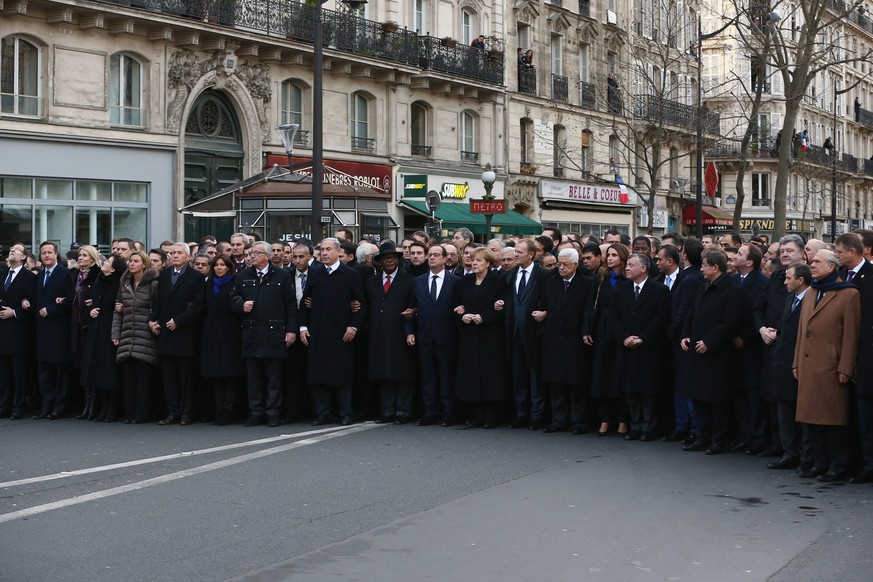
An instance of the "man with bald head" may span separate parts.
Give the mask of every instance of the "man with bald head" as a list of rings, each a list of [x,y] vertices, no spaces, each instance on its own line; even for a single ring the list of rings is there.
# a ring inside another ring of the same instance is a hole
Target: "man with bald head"
[[[811,264],[813,258],[818,251],[827,248],[828,244],[823,241],[816,239],[809,239],[806,244],[804,248],[807,263]]]

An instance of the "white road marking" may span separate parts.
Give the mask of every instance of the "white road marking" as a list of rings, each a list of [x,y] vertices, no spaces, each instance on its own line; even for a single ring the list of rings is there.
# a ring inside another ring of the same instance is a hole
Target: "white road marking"
[[[33,516],[50,511],[85,503],[120,494],[170,482],[265,457],[339,437],[379,427],[375,424],[364,424],[336,431],[276,447],[250,453],[189,469],[161,476],[130,484],[33,507],[0,515],[0,523],[4,523]]]
[[[69,471],[5,482],[0,482],[1,489],[77,476],[154,463],[186,457],[206,454],[265,444],[278,441],[293,439],[348,429],[348,427],[335,426],[326,428],[307,431],[299,433],[287,434],[204,449],[182,452],[166,455],[83,469]]]

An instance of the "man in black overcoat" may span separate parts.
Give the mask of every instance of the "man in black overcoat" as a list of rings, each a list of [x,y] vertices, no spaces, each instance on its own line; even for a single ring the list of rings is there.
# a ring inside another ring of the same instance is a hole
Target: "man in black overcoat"
[[[250,416],[244,424],[249,427],[262,424],[266,418],[268,426],[274,427],[280,424],[283,399],[283,370],[289,347],[295,342],[297,335],[297,304],[291,274],[285,269],[271,264],[269,260],[270,245],[264,242],[255,242],[249,252],[253,264],[237,275],[231,300],[231,309],[242,316],[242,355],[246,362]]]
[[[533,430],[542,429],[545,400],[536,365],[537,352],[535,327],[530,317],[532,303],[540,292],[544,280],[554,274],[533,263],[536,251],[532,239],[524,239],[516,242],[515,251],[517,265],[507,273],[507,293],[504,301],[507,359],[511,366],[511,378],[516,415],[509,428],[520,428],[529,426]]]
[[[768,409],[760,394],[760,385],[762,373],[762,342],[754,317],[754,307],[762,288],[767,284],[767,278],[760,270],[762,255],[760,248],[752,244],[742,244],[734,256],[733,262],[736,273],[730,276],[733,283],[740,289],[742,297],[741,321],[733,340],[734,346],[735,364],[732,370],[733,379],[732,402],[737,427],[738,437],[731,450],[756,454],[766,451],[770,446],[779,447],[779,442],[771,443],[768,429]]]
[[[670,314],[670,293],[666,286],[649,277],[651,262],[648,255],[636,253],[627,258],[626,279],[617,284],[609,315],[612,327],[612,341],[619,343],[616,361],[616,382],[620,384],[628,404],[631,424],[625,440],[640,440],[645,442],[652,440],[651,432],[655,427],[655,408],[660,386],[661,368],[664,352],[663,347]]]
[[[40,245],[40,260],[43,266],[43,271],[37,275],[36,302],[36,350],[38,365],[38,380],[42,401],[40,412],[33,418],[45,418],[53,420],[62,416],[68,392],[69,368],[72,361],[70,323],[71,306],[75,291],[68,268],[58,263],[57,245],[47,241]]]
[[[11,247],[7,258],[8,270],[0,271],[4,284],[0,291],[0,418],[8,417],[13,420],[21,419],[24,411],[28,385],[31,379],[32,363],[34,348],[34,321],[36,298],[37,276],[24,266],[26,258],[26,248],[23,243],[14,243]]]
[[[574,249],[563,249],[558,256],[558,275],[545,278],[531,315],[537,325],[540,350],[541,379],[551,395],[552,424],[543,430],[547,433],[562,432],[571,428],[575,434],[582,434],[586,431],[585,420],[585,406],[591,371],[585,353],[582,331],[588,297],[593,291],[593,280],[577,272],[579,261],[578,252]]]
[[[341,424],[345,426],[353,423],[352,390],[354,374],[354,340],[366,317],[366,305],[361,277],[356,271],[339,261],[340,242],[334,238],[327,238],[321,241],[321,258],[324,268],[311,274],[304,292],[304,303],[299,315],[301,340],[308,346],[308,381],[314,392],[316,408],[316,418],[312,424],[317,426],[329,423],[332,392],[336,392],[340,410]],[[351,310],[353,300],[363,304],[358,311]],[[311,299],[311,308],[306,305],[306,298]]]
[[[696,441],[683,446],[682,451],[704,451],[708,454],[713,455],[725,452],[728,433],[728,410],[730,390],[730,369],[734,364],[733,339],[741,322],[742,296],[740,289],[733,284],[727,275],[727,259],[722,251],[709,251],[703,257],[702,266],[705,282],[699,289],[694,304],[685,321],[681,343],[682,349],[690,354],[686,370],[687,376],[687,394],[694,402],[694,412],[696,427]]]
[[[369,317],[369,336],[372,342],[369,352],[368,371],[370,381],[378,385],[380,395],[381,415],[377,422],[407,423],[412,413],[413,389],[418,374],[417,355],[414,347],[408,345],[405,330],[406,321],[403,314],[409,306],[412,296],[413,276],[399,268],[402,253],[397,252],[394,243],[382,243],[375,260],[381,264],[382,270],[378,276],[370,277],[364,284]]]
[[[308,347],[299,341],[294,341],[288,349],[288,356],[284,368],[284,379],[282,406],[282,418],[284,422],[291,422],[302,416],[307,416],[311,411],[311,404],[306,373],[307,367]],[[322,268],[322,264],[312,258],[313,246],[309,240],[300,240],[295,243],[292,249],[292,269],[288,271],[292,277],[292,281],[298,314],[302,306],[303,294],[309,279],[314,272]]]
[[[200,323],[203,310],[204,276],[188,264],[189,249],[187,244],[176,242],[170,251],[171,265],[160,273],[156,300],[152,305],[149,323],[153,333],[158,337],[158,352],[168,412],[168,416],[158,423],[162,425],[180,424],[184,426],[191,424],[195,390],[198,378],[198,367],[196,357],[199,352]]]
[[[807,425],[795,422],[797,399],[797,380],[792,372],[800,315],[800,306],[812,280],[811,270],[807,264],[798,261],[789,265],[787,269],[782,270],[782,278],[786,293],[782,300],[782,309],[781,320],[774,325],[778,332],[772,347],[768,352],[771,371],[771,393],[776,403],[781,447],[783,451],[782,457],[776,461],[768,464],[769,469],[795,469],[802,466],[808,470],[813,466],[812,446],[807,432],[802,429]],[[768,304],[768,312],[773,307]]]

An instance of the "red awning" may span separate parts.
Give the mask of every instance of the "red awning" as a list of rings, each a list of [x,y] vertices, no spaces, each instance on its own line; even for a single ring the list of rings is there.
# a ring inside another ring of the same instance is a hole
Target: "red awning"
[[[729,227],[733,226],[733,216],[717,207],[704,205],[702,208],[702,225],[711,227],[718,226],[725,226]],[[696,225],[696,204],[691,204],[684,207],[683,214],[684,223],[687,227]]]

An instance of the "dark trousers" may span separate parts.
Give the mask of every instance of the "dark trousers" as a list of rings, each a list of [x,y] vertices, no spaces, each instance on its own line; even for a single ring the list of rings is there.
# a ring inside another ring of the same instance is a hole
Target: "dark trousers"
[[[815,467],[839,474],[843,474],[847,471],[849,459],[849,430],[847,426],[820,425],[807,424],[808,430],[813,451]]]
[[[267,416],[280,416],[282,409],[283,387],[282,388],[284,358],[267,359],[247,358],[246,363],[248,386],[248,399],[251,416],[263,416],[266,412]]]
[[[411,414],[413,395],[413,386],[409,383],[384,380],[378,383],[379,387],[381,403],[381,411],[382,417],[387,418],[395,416],[399,418],[408,418]]]
[[[313,388],[317,418],[328,417],[331,415],[331,398],[333,393],[336,392],[340,416],[343,418],[352,416],[352,388],[349,386],[341,387],[322,385],[315,385]]]
[[[421,388],[424,416],[429,417],[436,417],[441,416],[447,418],[453,416],[455,403],[454,392],[454,375],[456,371],[457,347],[432,344],[419,344],[419,355],[421,370]]]
[[[567,428],[570,423],[574,426],[585,426],[585,410],[587,398],[582,387],[577,385],[550,383],[549,388],[551,397],[552,413],[552,426],[563,428]]]
[[[220,419],[221,415],[228,416],[232,416],[235,410],[236,396],[237,385],[241,382],[239,377],[229,377],[225,378],[216,378],[212,379],[214,408],[216,417]]]
[[[41,410],[42,414],[53,414],[58,415],[62,414],[65,406],[68,392],[69,372],[69,363],[44,362],[40,361],[37,368],[39,387],[42,399],[42,405]]]
[[[775,405],[777,410],[777,417],[779,428],[780,443],[785,457],[799,458],[802,464],[812,465],[813,461],[812,445],[809,439],[809,432],[804,424],[795,422],[796,412],[796,401],[778,400]]]
[[[733,412],[737,425],[737,440],[753,445],[766,445],[769,441],[766,429],[767,410],[766,405],[761,398],[758,388],[736,387],[732,395]]]
[[[710,443],[715,446],[725,446],[728,434],[728,423],[726,406],[722,404],[715,404],[694,400],[694,416],[697,427],[696,437],[699,442]]]
[[[285,381],[283,386],[282,417],[284,421],[292,421],[311,414],[308,386],[305,381],[307,377],[307,346],[297,340],[288,350],[289,355],[285,361],[284,372]]]
[[[634,432],[648,432],[654,429],[655,425],[655,418],[656,397],[644,394],[627,394],[626,397],[630,418],[630,430]]]
[[[873,471],[873,397],[867,396],[858,396],[855,400],[857,415],[857,421],[858,439],[860,443],[862,464],[861,471]]]
[[[516,414],[517,419],[529,418],[536,421],[542,419],[545,400],[540,387],[535,367],[531,366],[526,343],[516,336],[511,345],[512,382]]]
[[[31,379],[31,357],[27,356],[0,355],[0,413],[22,414],[25,407],[27,386]]]
[[[675,431],[679,432],[683,431],[693,433],[695,432],[693,408],[693,402],[692,400],[680,395],[684,379],[684,370],[677,368],[675,374],[674,391],[673,404],[674,402],[675,425]]]
[[[170,356],[161,356],[161,369],[168,414],[175,417],[182,415],[191,416],[193,407],[195,386],[197,378],[197,371],[196,360],[192,357]]]
[[[130,358],[121,363],[119,367],[121,383],[124,394],[124,415],[126,419],[142,423],[148,420],[155,370],[155,366]]]
[[[598,408],[601,422],[607,423],[611,425],[615,423],[629,423],[629,414],[626,399],[618,398],[613,398],[603,397],[598,399]]]

